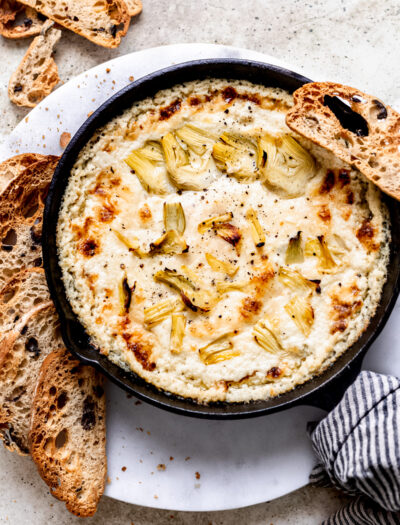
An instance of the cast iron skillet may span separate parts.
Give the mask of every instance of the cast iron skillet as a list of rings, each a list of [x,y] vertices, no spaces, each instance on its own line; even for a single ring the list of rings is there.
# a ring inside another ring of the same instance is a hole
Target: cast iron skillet
[[[161,408],[184,415],[212,419],[233,419],[259,416],[301,404],[306,404],[329,409],[340,399],[344,391],[360,371],[362,358],[385,324],[392,310],[399,292],[400,256],[399,204],[392,199],[386,198],[393,227],[387,281],[384,286],[381,301],[375,315],[359,340],[340,357],[323,373],[291,391],[272,399],[248,403],[231,404],[220,402],[204,406],[197,403],[157,389],[134,374],[125,372],[102,356],[90,344],[89,338],[72,310],[66,297],[57,256],[56,241],[56,228],[59,209],[71,169],[80,151],[97,129],[137,101],[180,83],[209,77],[228,79],[244,79],[267,86],[283,88],[291,92],[310,80],[293,72],[267,64],[236,59],[213,59],[188,62],[153,73],[129,85],[104,103],[82,126],[68,145],[57,167],[50,188],[44,213],[43,240],[44,267],[51,294],[61,319],[62,336],[68,349],[84,363],[93,365],[119,386],[139,398]]]

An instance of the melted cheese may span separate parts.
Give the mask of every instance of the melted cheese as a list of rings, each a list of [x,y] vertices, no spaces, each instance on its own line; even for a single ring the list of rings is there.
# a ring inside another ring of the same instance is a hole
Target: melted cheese
[[[139,103],[99,131],[82,151],[72,171],[59,216],[58,239],[59,256],[68,298],[74,310],[100,352],[122,367],[135,372],[161,389],[204,402],[220,400],[235,402],[269,398],[290,389],[319,373],[352,344],[366,327],[377,306],[386,274],[389,235],[386,212],[377,189],[329,154],[303,141],[318,163],[316,173],[305,186],[303,194],[295,198],[284,198],[259,180],[246,182],[220,172],[211,160],[206,191],[178,191],[169,180],[166,195],[149,194],[123,159],[150,140],[157,140],[188,122],[219,136],[226,131],[253,136],[262,132],[277,136],[288,133],[284,113],[293,102],[286,92],[240,82],[206,81],[190,83],[158,94]],[[162,301],[179,297],[177,291],[154,279],[155,273],[166,268],[194,277],[201,287],[218,298],[208,312],[184,308],[185,332],[180,352],[170,352],[171,315],[149,329],[144,322],[144,310]],[[285,257],[289,242],[301,230],[303,242],[323,236],[336,264],[330,271],[322,270],[316,256],[306,256],[303,261],[289,266],[307,279],[319,281],[318,293],[313,291],[307,300],[313,315],[309,334],[305,335],[288,311],[287,306],[297,293],[278,278],[279,269],[286,266]],[[136,242],[141,252],[148,252],[150,245],[164,234],[163,206],[167,202],[181,203],[186,219],[184,235],[190,250],[180,255],[155,255],[140,257],[138,250],[129,250],[120,237]],[[199,234],[198,225],[206,219],[232,212],[231,223],[241,234],[240,250],[222,238],[214,228]],[[198,351],[228,332],[232,349],[228,359],[206,364]],[[254,324],[266,318],[282,349],[277,352],[268,351],[255,341]],[[264,247],[255,247],[247,214],[250,207],[255,211],[266,239]],[[237,273],[231,277],[212,269],[206,259],[206,253],[237,267]],[[220,295],[216,291],[219,280],[225,283],[249,282],[247,286]],[[121,313],[121,295],[131,288],[129,310]]]

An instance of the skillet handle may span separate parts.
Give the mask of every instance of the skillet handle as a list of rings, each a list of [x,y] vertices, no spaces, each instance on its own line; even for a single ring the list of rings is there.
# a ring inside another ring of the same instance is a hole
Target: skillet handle
[[[310,405],[325,410],[329,412],[339,403],[348,387],[355,381],[361,370],[363,355],[359,355],[334,378],[324,387],[322,387],[304,400],[302,404]]]

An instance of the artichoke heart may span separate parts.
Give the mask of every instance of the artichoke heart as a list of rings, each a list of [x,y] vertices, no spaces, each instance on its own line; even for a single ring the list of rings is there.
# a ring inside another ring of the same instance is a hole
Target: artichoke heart
[[[310,334],[312,326],[314,322],[314,311],[311,305],[309,298],[299,296],[295,295],[284,307],[286,311],[292,319],[302,333],[306,336]]]
[[[211,171],[210,158],[205,158],[201,160],[200,165],[195,167],[191,165],[188,153],[180,144],[173,133],[168,132],[161,140],[169,175],[172,182],[178,189],[185,190],[191,190],[198,191],[206,188],[209,184],[209,174]]]
[[[308,239],[305,245],[305,256],[316,256],[318,259],[318,265],[321,270],[328,272],[335,269],[337,265],[332,256],[328,246],[323,236],[318,236],[317,239]]]
[[[312,293],[319,289],[319,282],[306,279],[301,273],[295,270],[289,269],[291,268],[280,267],[278,274],[278,279],[286,286],[292,290],[303,293],[308,294]]]
[[[256,342],[265,350],[271,353],[276,354],[284,351],[283,347],[278,336],[275,332],[271,324],[267,318],[265,318],[260,320],[254,325],[253,330],[253,335]]]
[[[216,225],[215,224],[214,228],[218,236],[236,248],[238,254],[240,250],[240,243],[242,236],[240,230],[235,226],[230,223],[220,223]]]
[[[233,277],[237,272],[239,268],[236,266],[228,262],[219,260],[210,253],[206,253],[205,255],[207,262],[212,269],[212,270],[220,272],[225,273],[231,277]]]
[[[116,229],[112,229],[112,231],[116,236],[120,242],[121,242],[128,248],[130,252],[134,253],[137,256],[141,258],[146,257],[148,254],[141,249],[140,246],[138,239],[135,237],[129,239],[124,235]]]
[[[288,266],[288,264],[302,263],[304,260],[304,253],[302,245],[302,232],[299,230],[296,236],[289,239],[289,242],[285,257],[285,262]]]
[[[169,230],[158,239],[150,244],[150,254],[158,254],[177,255],[188,252],[189,248],[184,239],[176,230]]]
[[[251,139],[241,136],[232,134],[224,133],[214,145],[212,154],[217,167],[222,171],[228,174],[233,175],[240,180],[245,181],[256,180],[259,176],[259,170],[257,164],[257,150],[255,145]]]
[[[163,208],[165,231],[176,230],[177,233],[181,235],[184,233],[186,226],[186,221],[184,211],[181,203],[174,202],[170,203],[165,202]]]
[[[248,287],[251,285],[250,281],[238,281],[234,282],[228,281],[216,281],[216,289],[218,294],[222,294],[227,293],[233,291],[239,291],[246,292]]]
[[[209,230],[214,228],[218,225],[227,222],[233,218],[233,216],[232,212],[228,212],[219,216],[213,217],[202,222],[198,225],[198,232],[202,234]]]
[[[256,211],[252,208],[249,208],[246,213],[246,217],[249,222],[251,235],[254,243],[257,248],[261,247],[265,245],[265,234],[259,222]]]
[[[158,282],[163,282],[179,292],[184,303],[187,307],[194,311],[200,310],[205,311],[209,311],[215,302],[215,297],[207,290],[201,288],[190,279],[184,275],[178,274],[175,270],[171,270],[166,268],[166,269],[158,272],[154,275],[154,279]]]
[[[178,138],[184,142],[190,150],[192,150],[196,155],[203,156],[206,152],[211,150],[214,143],[219,137],[205,130],[199,128],[191,124],[187,124],[175,132]]]
[[[166,169],[161,149],[158,144],[154,142],[147,143],[143,148],[132,151],[131,154],[124,160],[135,173],[144,189],[150,193],[161,194],[166,194],[168,190],[168,182]]]
[[[280,137],[273,137],[269,135],[265,135],[260,138],[258,144],[258,152],[257,159],[259,167],[262,172],[262,178],[266,184],[284,196],[289,198],[293,198],[303,194],[305,185],[315,174],[316,169],[313,157],[291,136],[287,134]]]
[[[232,332],[230,332],[221,336],[207,345],[199,349],[199,355],[201,360],[207,365],[215,364],[219,362],[227,360],[240,355],[239,351],[232,349],[235,348],[230,338],[235,334]]]
[[[120,310],[119,315],[124,315],[128,314],[131,305],[132,299],[132,294],[136,286],[136,281],[131,289],[130,285],[129,287],[128,280],[126,274],[119,283],[118,290],[119,294]]]
[[[170,346],[170,351],[175,354],[182,352],[183,341],[186,325],[186,318],[183,314],[173,313],[171,317],[171,323]]]
[[[180,298],[171,298],[160,302],[150,307],[144,309],[144,322],[147,329],[151,328],[164,320],[172,314],[183,310],[184,305]]]

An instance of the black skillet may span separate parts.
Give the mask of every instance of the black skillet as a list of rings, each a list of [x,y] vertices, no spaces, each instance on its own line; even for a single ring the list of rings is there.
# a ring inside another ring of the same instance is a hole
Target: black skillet
[[[71,169],[80,151],[97,129],[137,101],[153,95],[160,90],[189,81],[208,78],[243,79],[270,87],[279,87],[291,92],[310,80],[293,72],[268,64],[236,59],[213,59],[195,61],[177,65],[151,74],[129,85],[104,103],[82,126],[69,143],[57,167],[50,188],[44,213],[43,242],[44,265],[51,294],[61,319],[62,335],[67,348],[84,363],[93,365],[120,387],[139,398],[161,408],[183,415],[211,419],[237,419],[263,415],[301,404],[311,405],[327,409],[332,408],[341,397],[344,391],[360,371],[362,359],[367,350],[383,328],[393,308],[399,292],[400,256],[399,203],[386,197],[392,226],[392,237],[387,281],[384,286],[380,303],[367,328],[358,340],[323,373],[291,391],[272,399],[246,403],[227,403],[221,402],[205,405],[159,390],[132,373],[127,373],[109,361],[90,345],[90,341],[67,300],[58,262],[56,243],[56,228],[59,209]]]

